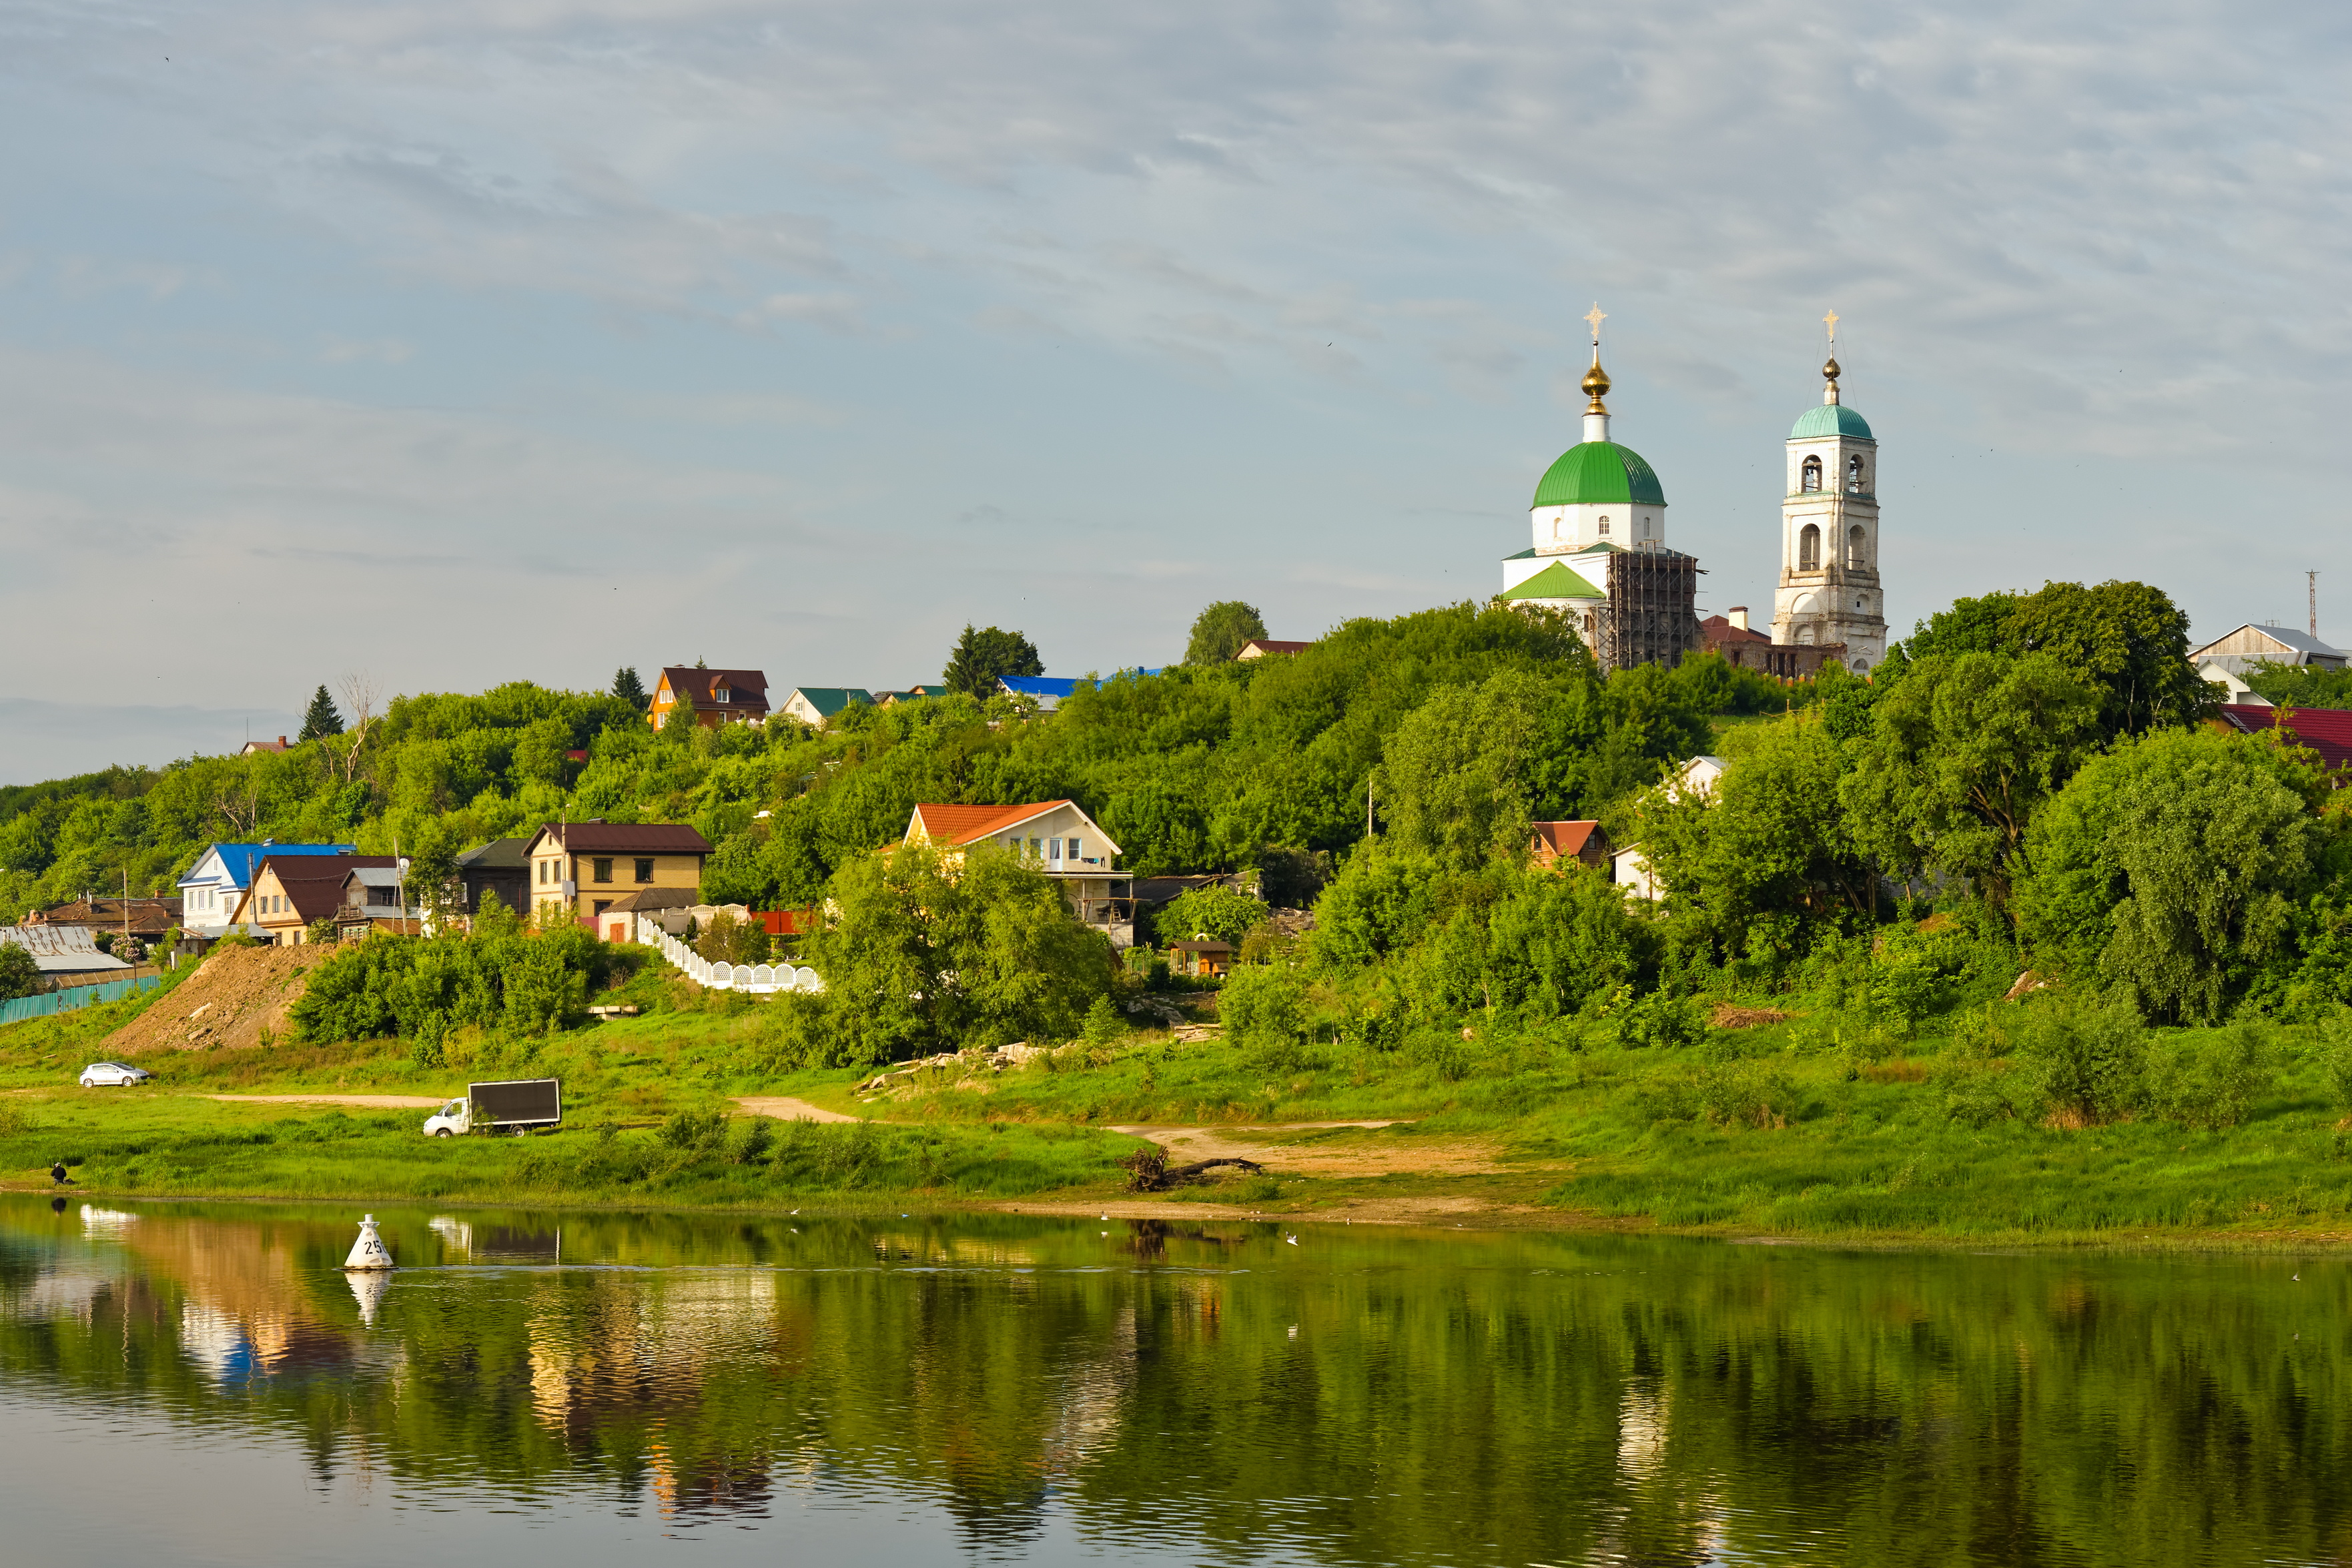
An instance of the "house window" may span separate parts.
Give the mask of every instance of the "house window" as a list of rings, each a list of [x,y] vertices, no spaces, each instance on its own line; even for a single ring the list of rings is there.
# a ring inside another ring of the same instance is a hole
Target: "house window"
[[[1601,515],[1598,521],[1598,533],[1604,536],[1609,534],[1611,531],[1611,520],[1607,515]]]
[[[712,694],[714,701],[722,704],[730,702],[731,694],[729,689],[721,687],[714,689]]]
[[[1818,456],[1807,456],[1802,465],[1801,481],[1801,492],[1819,492],[1822,487],[1822,465]]]
[[[537,864],[539,884],[545,885],[550,881],[550,862],[541,861]]]
[[[1068,839],[1067,849],[1067,858],[1074,861],[1082,859],[1082,840],[1076,837]]]
[[[1057,864],[1062,860],[1063,842],[1058,837],[1046,840],[1048,850],[1048,858]]]
[[[634,880],[639,884],[649,884],[654,880],[655,860],[647,857],[635,859],[634,866]]]
[[[593,880],[597,883],[610,883],[613,879],[613,858],[599,858],[593,860]]]

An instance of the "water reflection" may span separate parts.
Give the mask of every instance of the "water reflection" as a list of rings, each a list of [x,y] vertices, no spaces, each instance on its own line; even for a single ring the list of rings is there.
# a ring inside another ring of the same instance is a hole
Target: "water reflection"
[[[449,1510],[477,1531],[520,1507],[546,1521],[628,1521],[740,1543],[841,1528],[851,1549],[997,1558],[1416,1563],[2343,1561],[2347,1555],[2344,1269],[2333,1261],[1863,1255],[1567,1237],[1309,1230],[1296,1247],[1257,1224],[1057,1224],[1032,1218],[740,1221],[614,1215],[378,1214],[402,1268],[388,1277],[343,1276],[352,1214],[172,1205],[58,1213],[37,1200],[0,1205],[0,1425],[102,1416],[120,1460],[158,1476],[218,1430],[300,1451],[314,1495],[356,1509]],[[299,1560],[292,1537],[247,1550],[247,1561]]]

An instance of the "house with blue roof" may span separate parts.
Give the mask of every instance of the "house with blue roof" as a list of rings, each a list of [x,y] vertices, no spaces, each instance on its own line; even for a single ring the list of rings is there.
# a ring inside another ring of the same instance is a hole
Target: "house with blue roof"
[[[209,847],[177,881],[182,900],[182,928],[188,935],[211,938],[226,934],[241,897],[249,887],[259,861],[268,856],[354,855],[356,844],[285,844],[267,839],[257,843],[216,843]]]
[[[1029,699],[1035,702],[1041,711],[1052,712],[1083,683],[1100,684],[1098,678],[1056,678],[1039,676],[1035,677],[1000,677],[998,683],[999,694]],[[1150,677],[1161,674],[1158,668],[1117,671],[1115,676]]]

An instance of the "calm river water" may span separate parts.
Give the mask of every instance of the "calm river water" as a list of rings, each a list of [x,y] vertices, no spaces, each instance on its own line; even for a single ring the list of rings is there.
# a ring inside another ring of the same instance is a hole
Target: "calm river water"
[[[400,1271],[358,1289],[339,1269],[357,1209],[0,1200],[0,1558],[30,1565],[513,1563],[1110,1562],[1152,1563],[2333,1563],[2352,1561],[2350,1260],[1860,1253],[1532,1234],[1282,1226],[989,1217],[764,1220],[378,1209]]]

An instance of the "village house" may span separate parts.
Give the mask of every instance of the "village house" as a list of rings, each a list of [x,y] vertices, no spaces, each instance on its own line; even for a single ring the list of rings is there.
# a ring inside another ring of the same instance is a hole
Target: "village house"
[[[2218,723],[2229,729],[2250,734],[2273,728],[2286,731],[2296,743],[2316,752],[2333,785],[2341,788],[2347,767],[2352,767],[2352,711],[2324,709],[2293,710],[2290,717],[2282,720],[2278,709],[2269,704],[2229,703],[2220,708]]]
[[[352,866],[345,874],[340,889],[340,907],[335,917],[341,941],[359,941],[378,931],[412,936],[422,933],[421,910],[414,904],[403,905],[406,891],[399,867],[395,866]]]
[[[715,669],[698,667],[664,667],[651,698],[647,714],[650,726],[658,731],[666,728],[673,718],[681,718],[703,727],[716,728],[731,722],[762,723],[770,712],[764,672],[751,669]]]
[[[274,740],[248,741],[243,744],[238,754],[242,757],[263,753],[281,753],[290,750],[290,743],[287,736],[281,734]]]
[[[134,967],[130,963],[97,949],[90,928],[74,925],[26,925],[0,928],[0,943],[11,943],[26,948],[34,959],[42,990],[48,991],[108,982],[127,977]]]
[[[351,870],[364,868],[390,870],[397,865],[393,856],[345,856],[287,855],[265,854],[232,916],[231,924],[244,927],[260,941],[280,946],[299,945],[306,942],[308,927],[320,920],[341,920],[345,905],[345,881]]]
[[[598,935],[611,941],[611,929],[626,930],[626,922],[603,920],[614,903],[626,895],[652,889],[698,889],[710,844],[691,826],[669,824],[614,824],[594,821],[544,825],[529,841],[523,854],[530,868],[530,898],[534,908],[561,905],[597,931]]]
[[[998,844],[1055,880],[1081,922],[1104,933],[1118,950],[1134,944],[1134,905],[1130,878],[1114,868],[1120,850],[1093,819],[1072,801],[1065,799],[1005,806],[922,804],[916,806],[901,843],[960,849],[984,843]]]
[[[1703,649],[1719,654],[1731,665],[1785,679],[1811,679],[1829,663],[1845,664],[1849,648],[1844,642],[1778,645],[1769,637],[1751,628],[1748,606],[1732,606],[1725,615],[1705,617],[1699,624]]]
[[[1663,889],[1638,843],[1615,849],[1611,856],[1611,879],[1626,887],[1633,896],[1654,900],[1664,897]],[[1727,766],[1723,757],[1702,753],[1686,761],[1675,773],[1658,787],[1679,798],[1701,797],[1715,792]]]
[[[2343,669],[2352,657],[2306,633],[2273,625],[2246,624],[2203,646],[2190,650],[2187,657],[2193,667],[2210,665],[2242,676],[2259,665],[2303,666],[2328,669]]]
[[[778,708],[780,712],[803,723],[820,728],[829,720],[853,705],[871,705],[876,700],[866,689],[800,687],[793,689]]]
[[[182,901],[182,928],[190,936],[210,939],[225,933],[260,860],[265,857],[351,855],[357,851],[354,844],[281,844],[266,839],[258,843],[215,843],[177,879]]]
[[[47,909],[29,911],[23,917],[26,925],[59,927],[73,926],[87,928],[92,934],[111,933],[151,944],[182,923],[183,900],[178,897],[135,897],[126,900],[118,896],[86,895],[83,899]]]
[[[1234,950],[1232,944],[1203,937],[1168,943],[1169,963],[1171,973],[1187,977],[1220,977],[1231,970]]]
[[[1274,655],[1295,655],[1315,645],[1311,642],[1266,638],[1256,638],[1246,641],[1234,656],[1235,661],[1250,660]]]
[[[1529,864],[1535,869],[1551,869],[1564,863],[1601,869],[1610,865],[1611,856],[1608,836],[1598,821],[1591,820],[1533,822],[1529,848]]]
[[[469,917],[480,913],[482,895],[492,892],[506,910],[528,914],[530,908],[530,868],[527,852],[530,840],[520,837],[494,839],[460,854],[456,862],[463,913]]]

